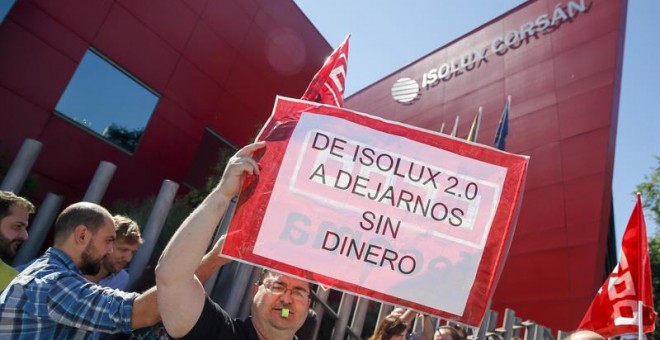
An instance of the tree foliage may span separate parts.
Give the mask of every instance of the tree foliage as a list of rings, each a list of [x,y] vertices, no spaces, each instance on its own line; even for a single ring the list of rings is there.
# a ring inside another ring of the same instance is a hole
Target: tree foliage
[[[645,176],[645,181],[641,183],[637,186],[637,191],[641,193],[643,201],[643,206],[646,211],[650,213],[654,221],[656,226],[660,226],[660,156],[655,156],[658,163],[656,167],[652,169],[651,173]]]
[[[144,127],[131,130],[113,123],[106,129],[104,133],[104,137],[121,147],[128,151],[133,152],[136,148],[139,141],[144,132]]]
[[[652,169],[650,174],[645,176],[645,181],[641,183],[637,186],[637,192],[641,192],[643,206],[646,212],[647,222],[650,215],[656,226],[660,226],[660,156],[655,156],[658,163],[654,169]],[[650,236],[648,241],[650,257],[654,304],[656,310],[660,309],[660,230],[656,229],[657,230],[647,231]],[[656,328],[655,332],[651,334],[651,338],[655,340],[660,340],[660,318],[656,318]]]

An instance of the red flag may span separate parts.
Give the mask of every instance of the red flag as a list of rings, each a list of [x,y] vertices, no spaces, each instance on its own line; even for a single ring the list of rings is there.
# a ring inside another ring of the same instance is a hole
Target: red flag
[[[339,47],[333,51],[324,64],[311,81],[301,99],[339,107],[343,107],[344,101],[343,97],[345,88],[345,81],[347,70],[347,61],[349,45],[348,41],[350,37],[350,34]]]
[[[641,319],[644,333],[654,332],[656,315],[653,304],[650,262],[645,223],[640,197],[638,193],[637,202],[624,233],[622,243],[621,256],[618,264],[599,290],[578,328],[592,330],[607,338],[617,336],[626,333],[637,333],[640,319],[638,305],[641,301],[643,314]]]

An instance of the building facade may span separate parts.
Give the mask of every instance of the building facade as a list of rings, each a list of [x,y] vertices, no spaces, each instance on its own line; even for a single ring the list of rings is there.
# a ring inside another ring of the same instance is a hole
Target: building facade
[[[0,128],[0,152],[13,157],[26,137],[38,140],[43,146],[32,172],[38,183],[39,197],[48,191],[64,196],[65,203],[81,200],[100,161],[111,162],[117,166],[103,203],[119,199],[138,198],[157,194],[163,179],[169,179],[188,187],[201,186],[218,159],[218,150],[224,148],[231,150],[250,142],[270,113],[276,94],[299,97],[331,51],[331,47],[292,1],[252,0],[169,0],[161,1],[85,0],[75,1],[18,0],[0,26],[0,100],[3,104]]]
[[[37,199],[49,191],[63,196],[67,204],[81,199],[100,161],[108,161],[118,166],[103,202],[156,195],[164,178],[191,187],[200,187],[219,157],[218,150],[233,150],[251,141],[269,115],[276,95],[298,98],[332,49],[292,0],[170,0],[154,1],[110,0],[18,0],[0,24],[0,116],[0,152],[13,157],[26,137],[44,143],[32,173],[38,183]],[[345,100],[347,108],[437,131],[444,125],[447,134],[458,121],[456,137],[464,139],[480,106],[484,109],[477,142],[492,145],[506,99],[512,97],[505,151],[530,156],[529,171],[516,233],[493,302],[492,309],[513,308],[519,316],[556,329],[574,330],[607,273],[613,250],[611,189],[625,27],[627,0],[538,0],[525,3],[393,73]]]
[[[571,0],[559,1],[539,0],[527,2],[383,78],[347,99],[347,108],[437,131],[444,125],[444,132],[450,134],[458,116],[457,137],[465,140],[480,106],[483,111],[477,142],[492,146],[507,98],[511,97],[508,132],[505,148],[507,152],[529,155],[530,161],[522,206],[510,251],[492,303],[492,308],[501,312],[510,307],[523,319],[531,319],[554,329],[573,330],[578,324],[610,269],[614,254],[612,223],[612,180],[627,1]]]

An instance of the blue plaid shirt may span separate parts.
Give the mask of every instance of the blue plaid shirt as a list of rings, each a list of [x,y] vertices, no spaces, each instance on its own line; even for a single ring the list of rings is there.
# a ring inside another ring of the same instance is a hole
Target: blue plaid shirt
[[[0,339],[91,339],[94,331],[110,333],[130,331],[133,302],[137,294],[102,287],[87,280],[79,271],[72,260],[64,252],[50,247],[45,253],[16,277],[0,296]]]

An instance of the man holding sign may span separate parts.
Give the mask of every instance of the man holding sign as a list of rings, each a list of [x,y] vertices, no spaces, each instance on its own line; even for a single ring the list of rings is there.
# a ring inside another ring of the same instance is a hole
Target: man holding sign
[[[480,324],[502,269],[514,230],[527,167],[527,157],[510,154],[485,146],[459,140],[436,133],[361,113],[278,96],[273,112],[257,139],[268,142],[268,150],[260,159],[260,164],[268,164],[257,178],[246,178],[222,251],[225,256],[290,274],[329,287],[472,325]]]
[[[185,221],[170,241],[163,253],[156,269],[156,278],[158,289],[159,308],[164,324],[170,336],[194,339],[214,338],[225,339],[295,339],[295,334],[305,321],[310,303],[310,286],[305,281],[265,270],[252,290],[254,295],[251,308],[251,317],[246,320],[234,320],[205,294],[202,284],[195,275],[195,271],[199,264],[218,224],[226,211],[232,198],[238,194],[242,180],[247,175],[259,175],[261,169],[251,155],[265,146],[263,142],[249,145],[238,151],[230,160],[219,183],[206,198]],[[224,242],[223,236],[218,242]]]

